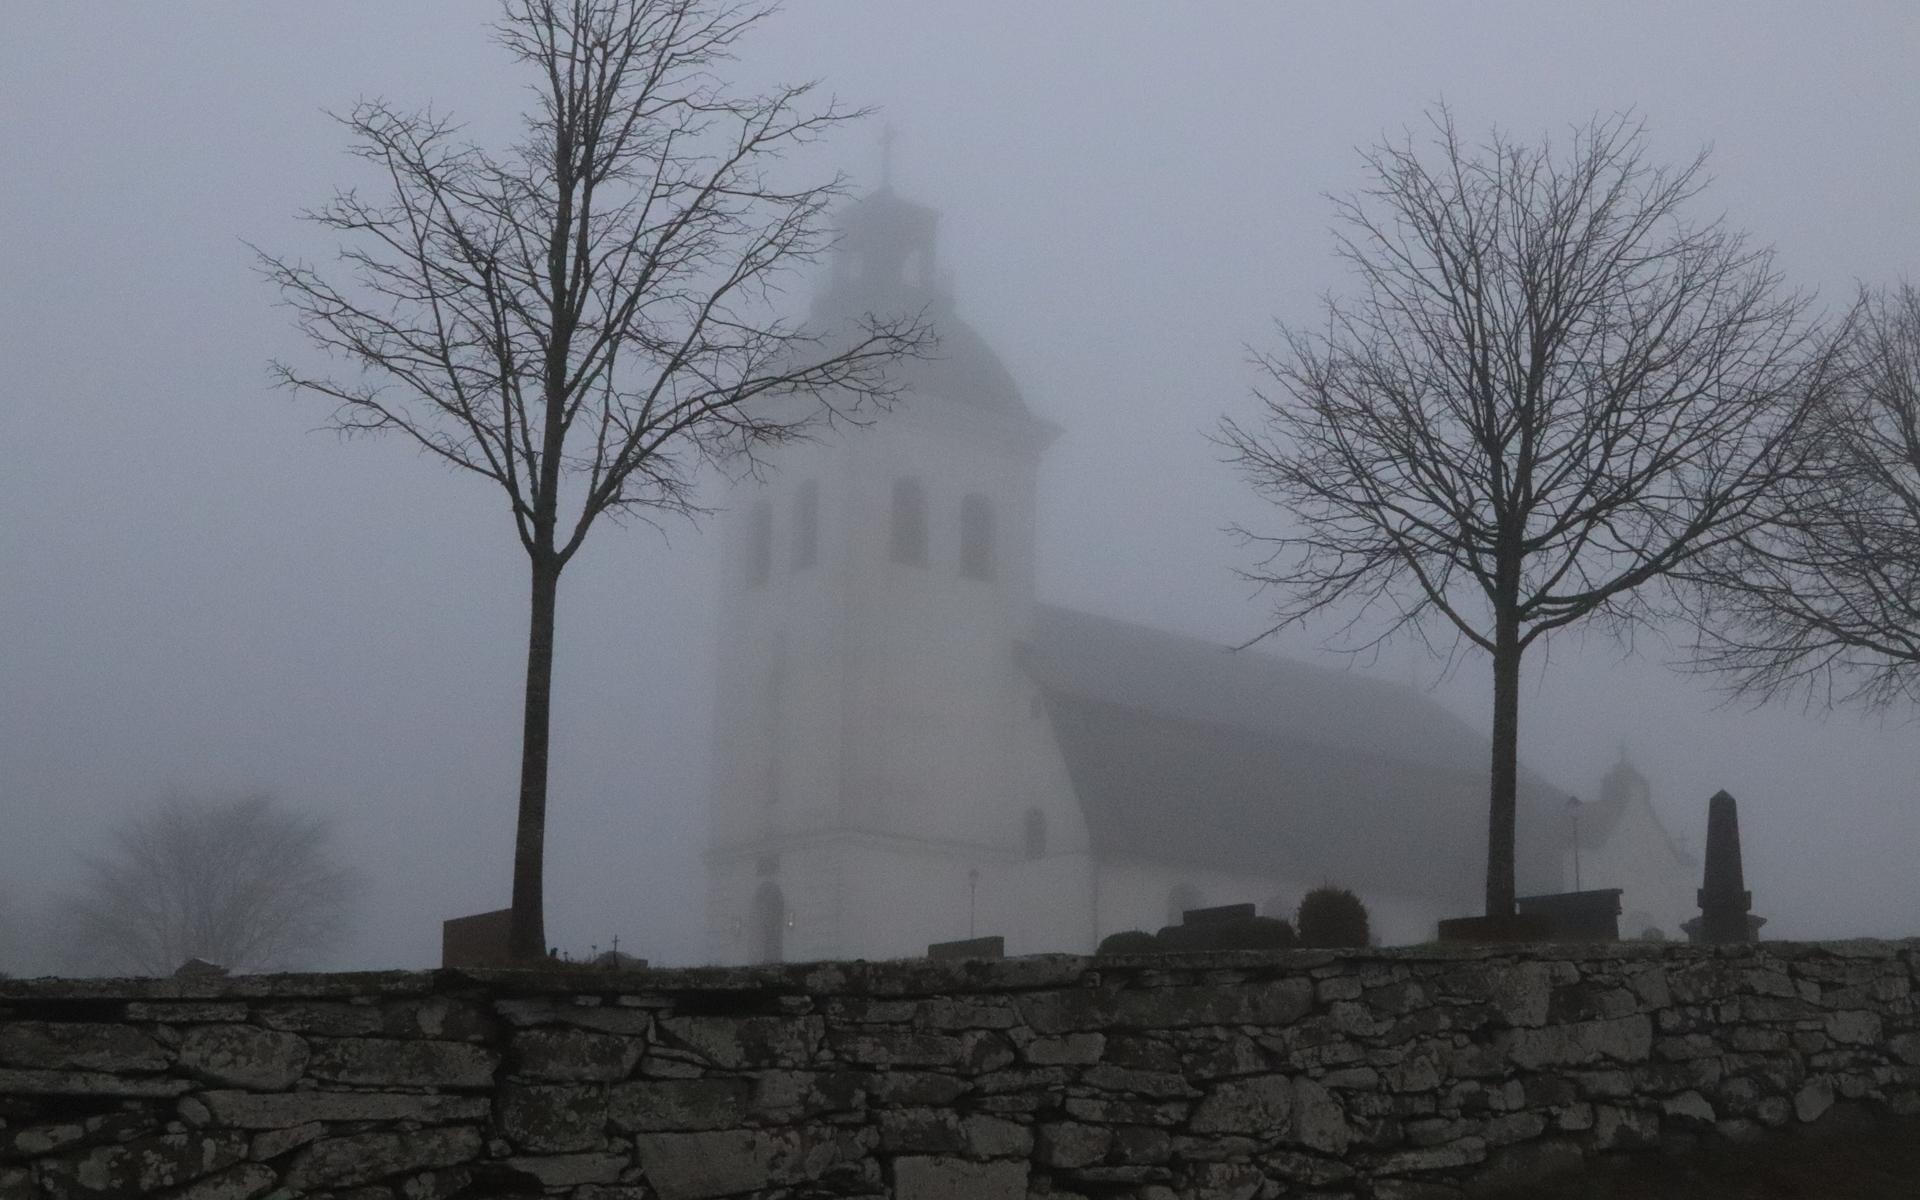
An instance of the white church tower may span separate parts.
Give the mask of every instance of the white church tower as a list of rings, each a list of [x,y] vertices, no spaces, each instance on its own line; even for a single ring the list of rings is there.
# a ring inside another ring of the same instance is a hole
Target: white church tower
[[[844,327],[863,314],[924,314],[941,340],[935,358],[902,368],[908,394],[873,424],[779,450],[764,483],[746,482],[733,496],[721,531],[726,553],[719,602],[718,677],[708,859],[708,952],[717,962],[920,954],[929,942],[998,932],[988,915],[1014,901],[1003,865],[1046,855],[1049,832],[1084,872],[1085,833],[1062,785],[1047,779],[1035,691],[1014,650],[1033,617],[1033,519],[1038,458],[1057,430],[1030,415],[1009,374],[978,334],[958,318],[935,257],[936,213],[882,189],[847,210],[830,279],[814,303],[819,323]]]

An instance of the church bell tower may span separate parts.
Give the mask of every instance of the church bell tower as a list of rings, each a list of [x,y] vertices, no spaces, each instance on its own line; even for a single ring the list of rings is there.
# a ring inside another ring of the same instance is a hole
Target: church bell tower
[[[1032,618],[1034,491],[1039,455],[1057,431],[1030,414],[1010,375],[979,334],[959,317],[936,255],[937,213],[883,187],[842,214],[841,239],[811,313],[816,328],[845,330],[864,316],[921,313],[940,341],[930,358],[900,365],[901,399],[870,423],[779,449],[764,480],[738,486],[724,519],[708,854],[708,947],[715,962],[917,954],[931,941],[969,936],[968,909],[981,862],[1017,852],[1024,817],[1022,727],[1030,694],[1013,650]]]

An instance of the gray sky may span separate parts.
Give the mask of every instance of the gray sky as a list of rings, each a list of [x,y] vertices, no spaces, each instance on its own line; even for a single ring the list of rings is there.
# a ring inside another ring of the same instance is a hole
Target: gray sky
[[[0,890],[30,913],[121,814],[168,789],[264,788],[332,817],[368,876],[361,933],[340,964],[417,966],[436,960],[440,919],[506,903],[524,646],[525,562],[493,485],[452,476],[394,441],[338,442],[317,407],[267,390],[266,358],[302,352],[240,239],[280,250],[324,250],[291,216],[352,175],[341,132],[321,112],[372,94],[449,109],[489,141],[510,130],[522,85],[485,34],[491,5],[460,3],[0,3],[0,831]],[[1002,353],[1036,412],[1066,429],[1043,466],[1038,582],[1046,599],[1230,641],[1258,630],[1264,611],[1230,575],[1240,558],[1220,527],[1264,515],[1203,438],[1222,412],[1250,412],[1246,344],[1271,344],[1271,318],[1308,319],[1337,275],[1324,193],[1358,183],[1356,147],[1409,124],[1443,97],[1466,128],[1541,132],[1617,107],[1643,113],[1665,158],[1714,145],[1711,204],[1778,249],[1786,271],[1838,299],[1855,281],[1920,275],[1919,7],[1907,3],[1129,5],[798,1],[748,47],[741,82],[814,77],[897,126],[897,186],[943,212],[942,249],[964,312]],[[1726,710],[1701,686],[1662,669],[1663,648],[1565,640],[1530,665],[1521,755],[1570,789],[1590,789],[1624,743],[1677,833],[1697,843],[1714,788],[1739,795],[1756,907],[1782,935],[1920,933],[1920,730],[1906,713],[1890,719]],[[599,528],[562,583],[550,848],[549,940],[576,950],[611,939],[663,961],[696,955],[712,550],[690,526],[657,533]],[[1484,728],[1490,687],[1483,663],[1469,662],[1438,695]],[[840,139],[832,162],[874,178],[878,122]],[[1432,664],[1397,654],[1376,669],[1427,680]]]

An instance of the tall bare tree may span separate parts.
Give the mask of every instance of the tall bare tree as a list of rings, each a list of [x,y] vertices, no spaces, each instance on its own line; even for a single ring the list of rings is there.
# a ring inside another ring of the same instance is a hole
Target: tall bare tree
[[[239,971],[296,967],[333,947],[344,930],[355,875],[341,864],[324,821],[289,811],[262,794],[229,799],[174,796],[122,823],[106,853],[87,859],[85,883],[64,907],[73,956],[88,969],[165,976],[194,956]]]
[[[1430,115],[1432,142],[1385,141],[1364,155],[1370,185],[1337,201],[1337,250],[1358,281],[1352,298],[1329,300],[1322,330],[1282,329],[1284,351],[1256,359],[1266,378],[1258,424],[1223,423],[1223,445],[1256,492],[1285,510],[1294,524],[1279,531],[1236,531],[1264,555],[1248,576],[1278,592],[1274,631],[1324,614],[1338,618],[1342,648],[1357,651],[1404,631],[1432,641],[1434,627],[1492,656],[1494,695],[1485,905],[1489,917],[1513,911],[1520,672],[1524,653],[1556,631],[1592,619],[1617,632],[1664,611],[1677,573],[1696,556],[1745,532],[1792,463],[1793,432],[1824,373],[1805,298],[1783,287],[1770,255],[1718,221],[1688,215],[1704,183],[1704,155],[1675,170],[1649,162],[1643,127],[1624,116],[1597,118],[1574,130],[1562,149],[1496,134],[1471,146],[1443,108]]]
[[[1909,283],[1894,289],[1864,290],[1840,338],[1841,379],[1803,428],[1805,469],[1780,493],[1773,519],[1703,560],[1695,572],[1705,586],[1696,665],[1721,675],[1745,694],[1762,697],[1797,692],[1826,703],[1853,701],[1875,706],[1920,699],[1920,290]]]
[[[781,182],[779,160],[862,113],[813,101],[811,84],[735,95],[715,75],[770,8],[721,0],[506,0],[498,40],[530,74],[533,97],[520,142],[499,153],[469,143],[447,118],[367,101],[341,119],[381,181],[376,191],[344,190],[307,218],[343,237],[340,281],[285,257],[261,257],[311,342],[359,369],[345,379],[277,364],[286,386],[332,400],[340,430],[397,432],[450,465],[502,488],[530,568],[530,614],[512,904],[512,953],[529,961],[544,953],[543,876],[552,667],[559,578],[599,518],[690,513],[699,465],[746,454],[891,397],[886,366],[927,346],[930,335],[916,317],[869,318],[858,330],[808,330],[782,317],[780,287],[830,243],[823,217],[844,189],[839,177],[806,186]]]

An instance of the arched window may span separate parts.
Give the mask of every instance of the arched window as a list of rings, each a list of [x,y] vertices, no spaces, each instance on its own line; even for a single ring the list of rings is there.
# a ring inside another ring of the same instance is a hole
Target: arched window
[[[993,511],[986,496],[975,493],[966,495],[961,502],[961,561],[960,572],[963,577],[982,580],[994,579],[993,532]]]
[[[762,882],[755,895],[753,905],[754,961],[771,963],[783,961],[786,908],[783,894],[775,882]]]
[[[770,576],[772,560],[772,511],[770,502],[762,498],[753,505],[750,518],[748,575],[750,586],[760,586],[766,583]]]
[[[903,478],[894,480],[892,494],[890,542],[890,557],[893,562],[923,566],[927,564],[927,503],[924,487],[917,479]]]
[[[797,571],[813,566],[817,559],[819,532],[819,490],[817,481],[807,480],[800,484],[795,497],[792,564],[792,569]]]
[[[1170,925],[1180,924],[1186,911],[1203,907],[1203,895],[1197,887],[1188,883],[1177,884],[1170,892],[1167,901],[1166,923]]]
[[[1025,857],[1030,860],[1044,857],[1047,852],[1047,828],[1045,815],[1038,807],[1028,809],[1025,816],[1024,827],[1024,843]]]

